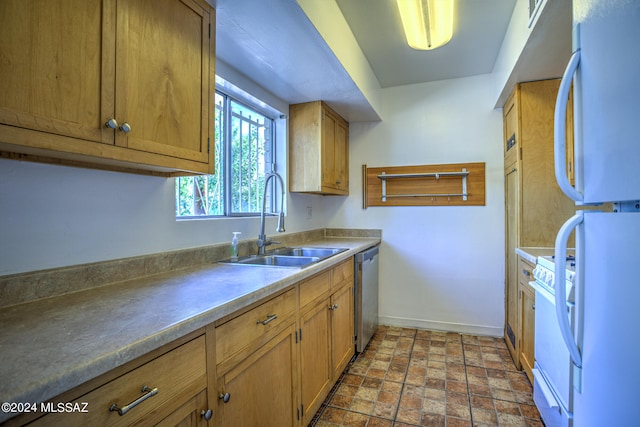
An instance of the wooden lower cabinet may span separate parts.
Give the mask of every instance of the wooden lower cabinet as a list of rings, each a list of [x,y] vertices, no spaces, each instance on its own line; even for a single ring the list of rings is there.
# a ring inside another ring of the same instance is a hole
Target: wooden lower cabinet
[[[353,257],[298,284],[285,292],[254,307],[220,320],[212,330],[215,335],[216,373],[214,386],[218,400],[214,416],[215,427],[256,426],[288,427],[308,425],[355,352],[353,308]],[[295,295],[296,312],[292,310],[291,295]],[[274,319],[262,326],[260,320]],[[264,328],[262,333],[257,333],[255,327]]]
[[[212,410],[207,414],[208,409],[202,409],[207,407],[207,394],[204,390],[196,396],[174,411],[173,413],[156,425],[156,427],[203,427],[209,425],[207,420],[212,414]]]
[[[519,359],[523,369],[533,385],[533,375],[532,371],[534,363],[535,319],[535,292],[529,282],[534,280],[532,273],[535,266],[518,256],[519,278],[518,282],[520,332]]]
[[[505,193],[506,209],[505,218],[506,253],[505,286],[505,339],[508,349],[512,355],[516,367],[520,369],[520,362],[517,356],[519,353],[518,333],[519,329],[518,292],[518,264],[515,250],[518,245],[520,231],[518,226],[520,211],[520,197],[519,174],[516,162],[505,168]]]
[[[333,385],[332,377],[330,344],[331,344],[330,324],[331,320],[330,312],[331,302],[330,298],[326,298],[317,305],[313,306],[301,315],[300,324],[301,338],[300,342],[301,366],[301,389],[303,425],[307,425],[321,405],[326,395]]]
[[[276,427],[293,426],[298,424],[297,401],[297,353],[295,324],[292,323],[283,331],[231,369],[219,376],[218,383],[219,394],[217,418],[220,426],[253,426]]]
[[[354,337],[354,311],[353,280],[351,280],[350,286],[345,286],[331,296],[331,329],[332,371],[332,379],[337,380],[347,365],[354,354],[355,350]]]
[[[8,420],[6,426],[80,426],[93,425],[118,426],[147,425],[151,426],[272,427],[304,427],[309,423],[354,354],[353,257],[284,290],[276,295],[224,317],[206,327],[56,397],[51,402],[88,403],[89,413],[50,413],[39,418],[37,414],[27,414]],[[115,405],[132,407],[120,416]],[[132,405],[138,398],[155,389],[146,399]]]
[[[116,426],[144,425],[175,426],[201,426],[208,425],[204,415],[208,412],[205,343],[203,334],[133,369],[127,368],[128,364],[118,370],[127,371],[106,382],[98,379],[79,387],[78,391],[91,390],[77,397],[76,389],[50,400],[58,402],[78,404],[81,409],[86,402],[86,412],[53,412],[35,420],[27,425],[34,426],[86,426],[93,425]],[[7,425],[23,425],[29,421],[18,417],[8,421]],[[148,398],[132,406],[132,402],[154,389],[158,389],[156,394],[151,393]],[[121,415],[113,405],[123,408],[127,405],[132,407]],[[142,386],[147,386],[150,391],[142,392]]]
[[[319,408],[333,385],[338,379],[355,353],[354,335],[353,259],[349,259],[331,270],[316,276],[300,284],[300,300],[301,304],[300,329],[301,386],[303,425],[307,425]]]

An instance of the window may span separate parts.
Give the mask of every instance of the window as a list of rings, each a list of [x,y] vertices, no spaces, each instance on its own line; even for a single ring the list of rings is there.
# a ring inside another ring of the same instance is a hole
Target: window
[[[250,216],[259,214],[262,208],[265,174],[273,170],[275,149],[274,138],[274,121],[256,110],[221,92],[215,92],[215,158],[216,162],[214,175],[191,177],[181,177],[176,179],[176,214],[177,218],[212,216]],[[272,210],[271,191],[267,191],[267,212]]]

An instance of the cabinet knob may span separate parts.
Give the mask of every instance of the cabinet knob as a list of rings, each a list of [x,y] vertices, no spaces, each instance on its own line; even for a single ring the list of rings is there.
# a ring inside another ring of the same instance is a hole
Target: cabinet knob
[[[127,123],[126,122],[121,125],[120,124],[119,130],[120,130],[125,133],[129,133],[131,130],[131,126]]]
[[[203,409],[200,414],[202,418],[203,418],[207,421],[208,421],[212,418],[213,412],[211,409],[206,410],[206,411]]]
[[[220,399],[218,400],[222,400],[225,404],[226,403],[230,400],[230,395],[227,391],[227,393],[220,393],[218,397]]]
[[[113,118],[110,118],[105,124],[106,127],[111,129],[115,129],[119,126],[118,125],[117,121]]]
[[[329,305],[329,310],[336,310],[338,308],[338,304],[334,304],[330,306]]]

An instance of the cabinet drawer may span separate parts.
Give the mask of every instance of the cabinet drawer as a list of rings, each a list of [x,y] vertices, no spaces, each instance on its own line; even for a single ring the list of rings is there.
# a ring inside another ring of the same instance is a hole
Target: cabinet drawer
[[[339,287],[347,280],[353,282],[354,270],[353,257],[338,265],[333,269],[332,284],[332,289]]]
[[[302,308],[320,296],[328,294],[331,287],[331,271],[327,271],[304,282],[300,285],[300,307]]]
[[[101,425],[118,426],[131,425],[144,419],[144,424],[158,422],[182,404],[185,397],[193,396],[206,388],[206,371],[205,338],[201,336],[97,388],[73,401],[81,408],[86,404],[86,413],[51,413],[35,421],[34,425],[40,426]],[[124,415],[119,415],[116,408],[109,410],[115,404],[120,408],[129,405],[147,393],[141,391],[145,385],[150,390],[157,389],[157,393],[133,406]]]
[[[279,331],[280,327],[289,322],[291,315],[295,314],[296,306],[296,291],[293,287],[291,290],[262,304],[239,316],[232,319],[216,328],[216,356],[218,364],[222,362],[239,351],[260,342],[264,342],[269,339]]]
[[[518,259],[518,281],[525,285],[529,282],[534,280],[533,274],[533,270],[535,266],[527,261],[520,257]]]

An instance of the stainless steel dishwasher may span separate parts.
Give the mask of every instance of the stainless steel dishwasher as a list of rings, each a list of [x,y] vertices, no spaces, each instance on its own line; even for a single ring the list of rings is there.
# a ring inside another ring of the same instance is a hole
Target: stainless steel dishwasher
[[[356,253],[355,264],[355,282],[354,286],[355,304],[355,339],[357,352],[362,352],[373,335],[378,325],[378,261],[379,245],[357,254]]]

